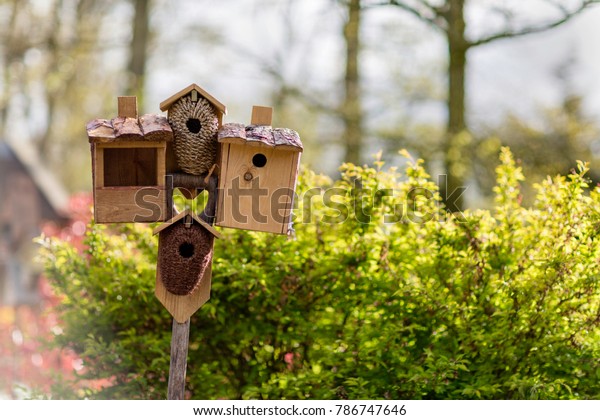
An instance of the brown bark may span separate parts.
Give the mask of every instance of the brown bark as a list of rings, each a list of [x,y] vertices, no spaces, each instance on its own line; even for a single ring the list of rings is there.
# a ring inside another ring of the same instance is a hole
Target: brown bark
[[[459,191],[465,184],[463,163],[465,151],[460,150],[461,146],[456,140],[458,135],[467,129],[465,114],[465,81],[467,61],[468,43],[465,37],[464,0],[448,0],[449,6],[446,19],[448,23],[446,32],[449,58],[448,69],[448,83],[447,106],[448,116],[446,132],[443,146],[446,181],[441,183],[440,190],[442,196],[449,211],[455,212],[463,208],[463,199]]]
[[[167,398],[170,400],[181,400],[185,399],[185,383],[187,364],[187,359],[189,342],[190,320],[188,319],[183,323],[179,323],[173,318],[171,346],[171,354]]]
[[[166,117],[154,114],[145,114],[139,118],[139,123],[145,140],[150,141],[173,141],[173,133]]]
[[[148,46],[150,34],[149,25],[150,0],[133,0],[134,8],[134,16],[132,40],[130,46],[130,57],[128,67],[130,79],[128,94],[133,96],[137,96],[141,104],[143,104],[144,82],[146,67]]]
[[[348,4],[348,19],[344,27],[343,33],[346,46],[346,62],[344,86],[345,90],[345,96],[341,108],[342,120],[344,125],[343,140],[345,148],[344,162],[360,163],[362,149],[363,133],[363,122],[360,87],[359,57],[360,49],[360,27],[361,7],[360,0],[350,0]]]
[[[466,27],[464,12],[466,0],[446,0],[438,7],[425,0],[418,1],[416,5],[402,0],[387,0],[384,4],[396,6],[418,18],[433,27],[444,32],[448,43],[448,86],[447,107],[448,117],[445,137],[441,148],[444,155],[444,166],[446,177],[446,182],[441,182],[440,191],[449,211],[458,211],[464,207],[464,201],[460,195],[471,165],[470,159],[464,145],[461,145],[458,136],[463,132],[468,130],[465,106],[466,88],[465,83],[467,67],[467,53],[472,48],[502,39],[512,38],[534,33],[539,33],[561,25],[579,14],[589,6],[599,2],[599,0],[582,0],[578,7],[568,10],[562,6],[560,2],[549,2],[550,5],[554,5],[561,14],[556,20],[537,25],[515,29],[508,29],[473,40],[467,39],[465,31]]]

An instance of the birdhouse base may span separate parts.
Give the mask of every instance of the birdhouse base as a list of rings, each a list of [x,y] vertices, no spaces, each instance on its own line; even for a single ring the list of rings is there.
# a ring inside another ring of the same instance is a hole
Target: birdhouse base
[[[158,262],[155,294],[158,299],[178,323],[184,323],[205,303],[209,300],[211,287],[212,261],[210,262],[204,273],[199,285],[192,294],[186,295],[176,295],[169,292],[164,285],[160,276],[160,264]]]

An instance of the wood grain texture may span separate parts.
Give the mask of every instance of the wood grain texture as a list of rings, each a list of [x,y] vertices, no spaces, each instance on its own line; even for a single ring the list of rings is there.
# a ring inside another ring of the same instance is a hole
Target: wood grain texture
[[[155,290],[155,294],[158,299],[177,322],[182,323],[188,319],[205,303],[209,300],[210,296],[212,269],[212,260],[205,272],[198,288],[190,295],[181,296],[175,295],[167,291],[160,277],[160,264],[157,264],[156,274],[157,273]]]
[[[183,400],[185,397],[185,385],[187,362],[189,342],[190,320],[189,318],[183,322],[179,322],[173,319],[171,344],[170,363],[167,398],[170,400]]]
[[[166,147],[161,147],[156,149],[156,178],[157,182],[156,185],[164,187],[166,184],[166,164],[165,166],[166,158]]]
[[[166,111],[180,98],[189,94],[192,90],[196,90],[200,95],[206,99],[222,114],[227,114],[227,110],[225,105],[220,102],[210,94],[196,84],[192,84],[178,92],[160,103],[160,111]]]
[[[93,178],[94,184],[94,188],[104,187],[104,149],[96,145],[92,145]]]
[[[273,110],[271,107],[259,106],[253,106],[252,110],[251,119],[251,125],[260,125],[271,126],[272,122]]]
[[[223,149],[222,168],[219,185],[219,203],[216,222],[217,226],[275,233],[280,234],[287,234],[289,224],[294,187],[297,171],[299,154],[275,148],[258,148],[235,144],[229,144]],[[266,165],[262,167],[253,166],[253,158],[258,152],[266,157]],[[252,176],[245,177],[246,173]]]
[[[149,186],[158,185],[157,175],[158,169],[157,152],[157,148],[104,148],[104,187],[134,186]]]
[[[115,133],[112,124],[111,120],[103,119],[96,119],[91,121],[86,124],[86,129],[89,141],[92,142],[111,142],[115,140]]]
[[[145,223],[162,221],[166,220],[167,214],[166,204],[167,204],[166,192],[164,188],[153,186],[151,187],[111,187],[95,188],[94,192],[95,196],[94,216],[97,223],[123,223],[140,222]]]
[[[137,104],[137,98],[134,96],[118,96],[118,116],[126,118],[133,118],[138,119]]]
[[[227,143],[231,142],[226,140],[234,141],[236,139],[246,140],[246,127],[244,124],[236,123],[229,123],[222,125],[218,133],[218,141],[221,142]]]
[[[137,118],[116,117],[112,120],[112,124],[115,132],[115,140],[138,141],[143,140],[143,136],[142,131]]]
[[[159,226],[156,227],[153,231],[153,236],[168,228],[175,223],[181,220],[189,215],[193,219],[192,223],[198,223],[211,233],[211,234],[217,238],[220,238],[221,236],[219,232],[215,230],[213,226],[203,220],[189,209],[187,209]]]
[[[260,147],[274,147],[279,149],[299,152],[303,151],[303,145],[297,132],[293,130],[285,128],[273,128],[269,126],[261,125],[252,125],[246,126],[236,123],[224,124],[219,130],[218,135],[218,143],[245,144]]]
[[[169,142],[173,141],[173,133],[166,117],[153,114],[145,114],[139,118],[139,124],[145,141],[153,141],[158,142],[162,141]]]
[[[303,151],[303,146],[299,136],[297,132],[293,130],[286,128],[277,128],[273,130],[273,140],[275,147],[279,147],[283,149],[288,148],[290,150],[294,150]]]
[[[97,143],[113,143],[127,141],[145,141],[154,143],[169,142],[173,142],[173,132],[165,116],[151,114],[146,114],[138,118],[118,117],[111,120],[103,119],[97,119],[89,121],[86,125],[86,129],[89,141]]]

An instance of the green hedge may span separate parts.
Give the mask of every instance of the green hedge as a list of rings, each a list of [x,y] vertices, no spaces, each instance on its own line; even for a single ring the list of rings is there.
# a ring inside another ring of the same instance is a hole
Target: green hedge
[[[216,243],[211,300],[192,318],[187,384],[191,399],[240,398],[463,399],[600,398],[600,188],[589,191],[584,163],[568,177],[557,176],[538,185],[536,202],[529,209],[520,205],[519,184],[523,178],[508,149],[501,154],[494,208],[447,216],[440,204],[438,191],[419,161],[410,160],[404,175],[378,161],[372,167],[342,166],[340,179],[335,182],[305,170],[299,179],[295,238],[227,229]],[[85,253],[77,252],[70,244],[51,238],[43,239],[42,259],[57,294],[65,296],[60,307],[64,330],[53,345],[73,347],[82,357],[86,368],[78,383],[61,386],[51,397],[126,398],[130,399],[165,398],[168,372],[171,318],[154,296],[156,244],[149,227],[134,225],[119,228],[91,225],[88,230]],[[99,388],[97,379],[109,379]]]

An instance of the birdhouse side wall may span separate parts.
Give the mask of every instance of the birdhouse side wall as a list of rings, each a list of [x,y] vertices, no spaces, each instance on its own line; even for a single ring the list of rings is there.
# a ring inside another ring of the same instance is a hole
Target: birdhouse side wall
[[[219,184],[220,189],[216,225],[226,227],[283,234],[288,232],[298,168],[299,152],[278,149],[274,147],[268,147],[243,144],[221,143],[221,172]],[[264,166],[256,166],[263,160]],[[256,155],[263,155],[259,160]]]

